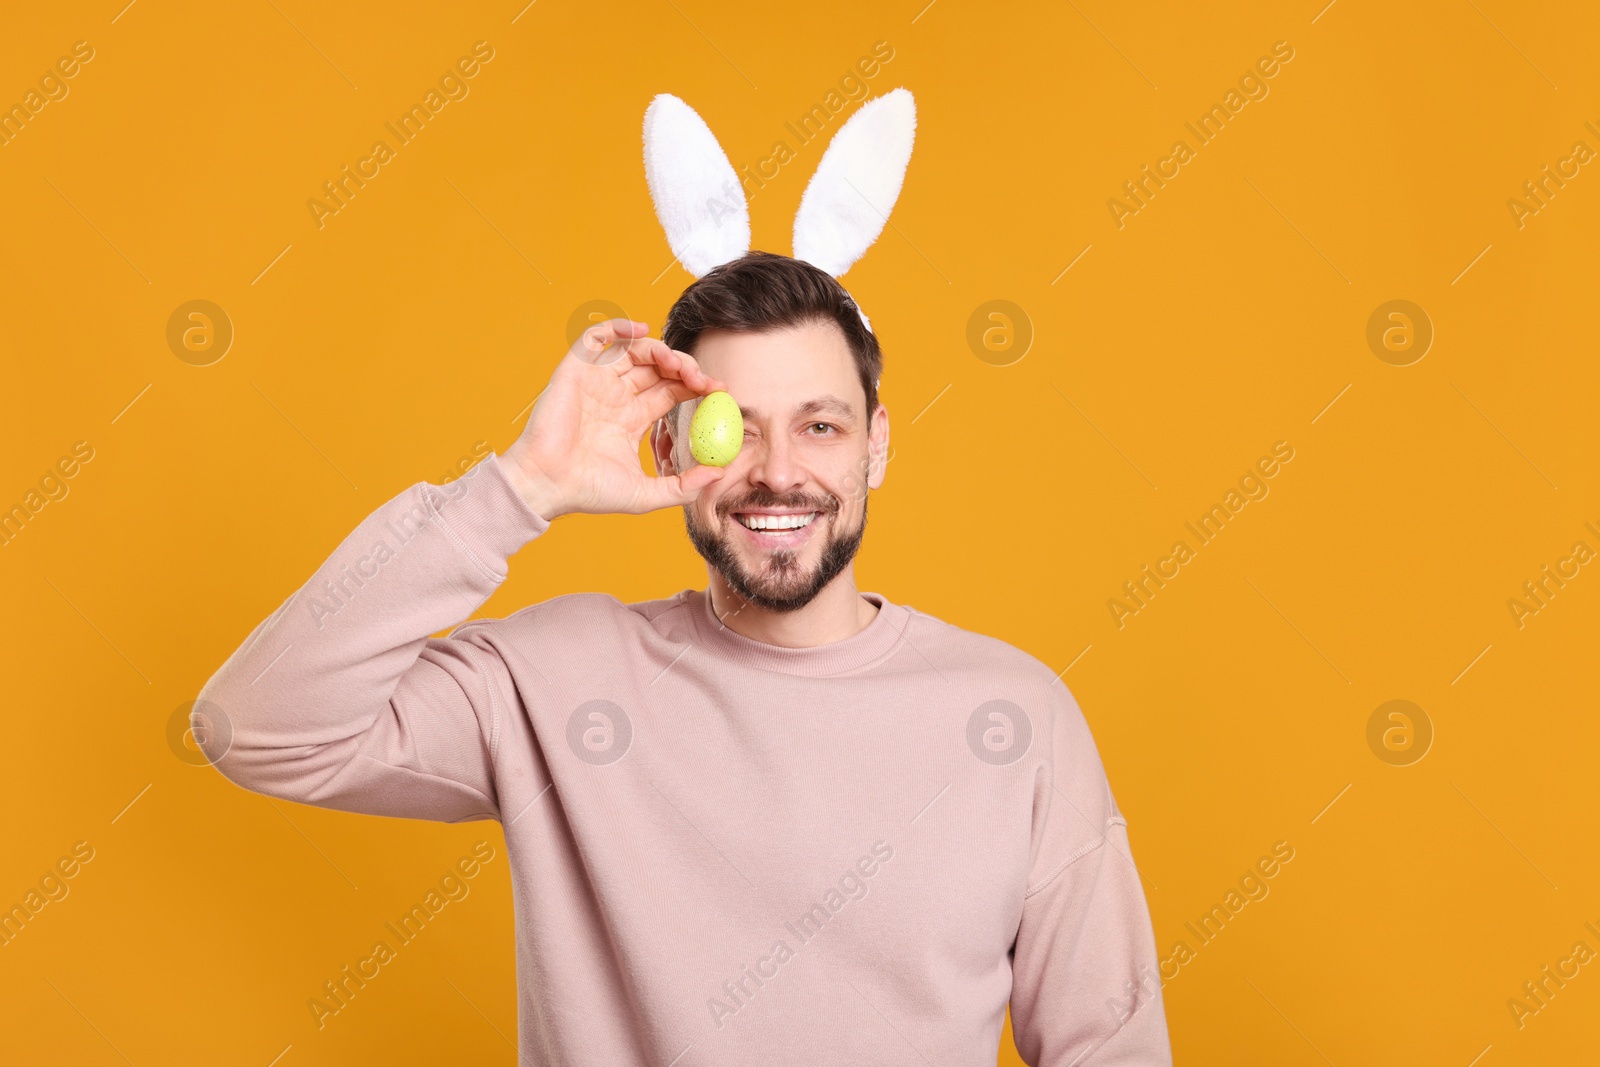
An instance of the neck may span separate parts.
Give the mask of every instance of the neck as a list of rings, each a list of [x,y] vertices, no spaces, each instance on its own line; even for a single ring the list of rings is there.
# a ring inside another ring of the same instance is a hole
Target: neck
[[[747,601],[733,590],[721,574],[708,568],[710,581],[706,591],[714,614],[728,629],[751,639],[786,648],[808,648],[844,640],[858,633],[872,621],[879,609],[860,595],[855,582],[852,564],[839,574],[806,606],[793,612],[779,613]]]

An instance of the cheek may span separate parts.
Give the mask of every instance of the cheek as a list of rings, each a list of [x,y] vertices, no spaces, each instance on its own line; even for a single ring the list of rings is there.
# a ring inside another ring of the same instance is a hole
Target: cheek
[[[839,502],[841,514],[848,515],[860,512],[869,489],[870,466],[868,460],[863,459],[860,463],[848,470],[830,489]]]
[[[864,505],[862,490],[851,492],[842,486],[836,494],[839,505],[838,511],[831,517],[833,532],[854,530],[861,522]]]
[[[701,525],[708,528],[716,526],[720,521],[718,508],[720,503],[726,499],[731,499],[731,494],[724,489],[714,495],[710,491],[702,492],[697,501],[693,506],[698,520]]]

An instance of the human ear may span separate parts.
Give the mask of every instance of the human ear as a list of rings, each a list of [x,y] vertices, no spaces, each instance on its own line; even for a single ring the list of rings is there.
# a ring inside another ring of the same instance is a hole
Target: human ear
[[[887,464],[892,455],[892,451],[889,446],[889,419],[886,406],[880,402],[874,412],[869,432],[869,463],[868,486],[872,489],[879,489],[885,480]]]
[[[673,455],[675,448],[669,421],[670,413],[654,422],[651,433],[651,446],[657,472],[659,476],[667,477],[678,473]]]

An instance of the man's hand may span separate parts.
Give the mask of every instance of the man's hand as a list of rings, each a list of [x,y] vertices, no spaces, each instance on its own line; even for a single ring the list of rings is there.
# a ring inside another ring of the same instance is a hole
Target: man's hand
[[[645,473],[639,459],[639,444],[650,427],[677,404],[727,387],[721,380],[707,377],[691,355],[673,350],[662,341],[648,336],[648,324],[615,318],[588,328],[557,366],[546,388],[536,401],[521,435],[502,457],[505,472],[529,507],[548,520],[569,512],[640,514],[693,501],[702,489],[723,477],[723,468],[696,464],[680,475],[653,477]]]

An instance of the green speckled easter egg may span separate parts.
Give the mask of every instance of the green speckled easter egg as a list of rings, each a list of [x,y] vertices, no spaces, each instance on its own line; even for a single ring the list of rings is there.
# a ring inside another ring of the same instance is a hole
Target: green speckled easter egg
[[[741,450],[744,431],[742,417],[738,404],[728,392],[718,390],[707,395],[697,405],[690,423],[690,449],[695,460],[703,465],[725,467],[735,459]]]

